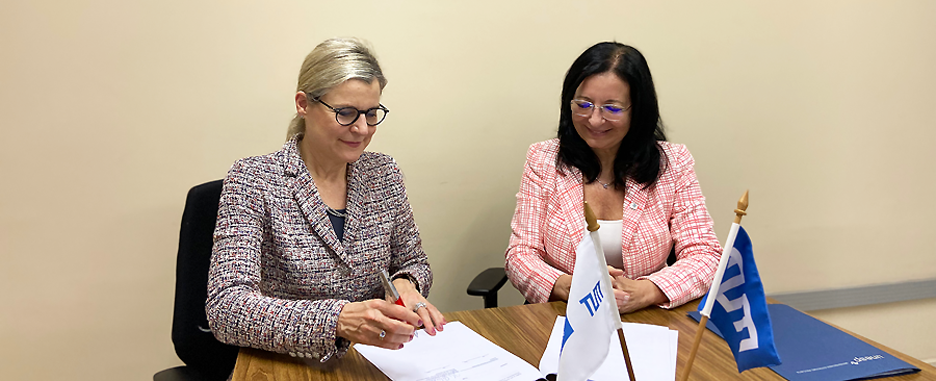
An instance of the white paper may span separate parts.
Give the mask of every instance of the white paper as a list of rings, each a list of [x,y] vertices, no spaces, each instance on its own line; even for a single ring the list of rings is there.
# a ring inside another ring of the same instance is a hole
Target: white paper
[[[535,367],[513,354],[496,345],[459,322],[450,322],[435,336],[430,336],[423,331],[417,331],[417,337],[405,344],[403,349],[391,350],[359,344],[353,347],[393,381],[452,381],[456,380],[503,381],[509,380],[522,381],[532,381],[542,377]]]
[[[671,381],[675,380],[676,372],[676,355],[678,344],[678,331],[668,329],[667,327],[633,323],[622,323],[625,337],[635,374],[635,378],[642,381],[662,380]],[[609,353],[602,365],[590,379],[596,381],[606,381],[626,379],[627,371],[620,343],[616,331],[610,341]],[[558,372],[559,355],[565,321],[565,317],[559,316],[555,323],[539,367],[542,374],[554,373]]]

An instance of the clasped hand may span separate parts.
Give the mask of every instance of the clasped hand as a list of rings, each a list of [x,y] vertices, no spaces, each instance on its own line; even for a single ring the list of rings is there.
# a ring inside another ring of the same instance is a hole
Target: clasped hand
[[[658,287],[651,281],[646,279],[634,280],[625,277],[623,270],[608,266],[609,274],[611,278],[615,299],[620,313],[627,313],[635,311],[654,304],[660,304],[665,303],[668,299]]]
[[[646,279],[638,280],[632,280],[624,276],[624,271],[608,265],[609,276],[610,275],[615,299],[620,313],[627,313],[635,311],[654,304],[661,304],[665,303],[669,300],[664,293],[652,282]],[[571,286],[572,276],[567,274],[563,274],[555,282],[550,296],[550,300],[559,300],[568,301]]]

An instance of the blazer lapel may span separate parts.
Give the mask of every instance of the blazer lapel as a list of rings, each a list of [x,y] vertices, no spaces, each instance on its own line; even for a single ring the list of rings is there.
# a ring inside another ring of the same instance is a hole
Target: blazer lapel
[[[566,222],[566,228],[571,238],[572,245],[571,249],[574,253],[575,248],[583,237],[586,225],[584,215],[584,199],[582,174],[577,168],[565,166],[565,168],[559,172],[555,191],[560,200],[561,209],[561,214]]]
[[[316,234],[326,246],[332,250],[344,262],[345,256],[343,245],[339,241],[332,225],[326,213],[326,206],[319,195],[313,180],[298,152],[295,141],[292,146],[286,149],[285,167],[287,186],[298,204],[305,218],[311,226],[312,233]]]
[[[623,207],[622,240],[625,247],[629,246],[633,242],[640,219],[647,204],[649,199],[646,189],[643,188],[643,184],[639,184],[628,178],[626,181],[626,192]]]
[[[343,236],[344,242],[354,242],[360,233],[361,227],[361,218],[363,211],[363,206],[367,196],[365,189],[363,176],[360,172],[358,164],[361,158],[357,159],[359,160],[349,164],[347,171],[349,172],[348,179],[347,190],[346,213]]]

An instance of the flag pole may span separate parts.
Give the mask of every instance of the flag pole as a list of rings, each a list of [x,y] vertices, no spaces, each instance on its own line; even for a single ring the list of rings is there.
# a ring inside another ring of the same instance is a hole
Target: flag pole
[[[680,377],[680,381],[687,381],[705,329],[711,312],[711,309],[723,277],[724,270],[727,265],[727,260],[729,256],[723,251],[729,250],[733,247],[737,232],[737,227],[739,226],[748,206],[748,193],[747,189],[738,202],[735,211],[736,216],[733,222],[732,227],[722,253],[719,265],[706,300],[706,304],[703,309],[699,323],[693,342],[689,357],[684,370]]]
[[[597,222],[597,218],[586,201],[584,203],[584,212],[587,225],[587,229],[592,237],[594,242],[599,243],[598,232],[597,232],[600,226]],[[636,381],[631,361],[622,328],[618,325],[617,333],[622,349],[630,381]],[[596,253],[599,257],[599,263],[606,263],[603,252],[603,248],[596,244]],[[615,319],[620,323],[620,315],[618,311],[613,311]],[[616,301],[612,298],[611,300],[616,307]],[[605,277],[609,277],[609,274],[604,274]]]

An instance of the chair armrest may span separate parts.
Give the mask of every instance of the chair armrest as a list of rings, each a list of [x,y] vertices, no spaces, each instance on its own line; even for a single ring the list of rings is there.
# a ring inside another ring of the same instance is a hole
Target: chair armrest
[[[505,284],[508,279],[503,267],[496,267],[494,268],[489,268],[479,274],[472,280],[467,289],[467,294],[474,296],[486,296],[497,293],[500,288]]]

